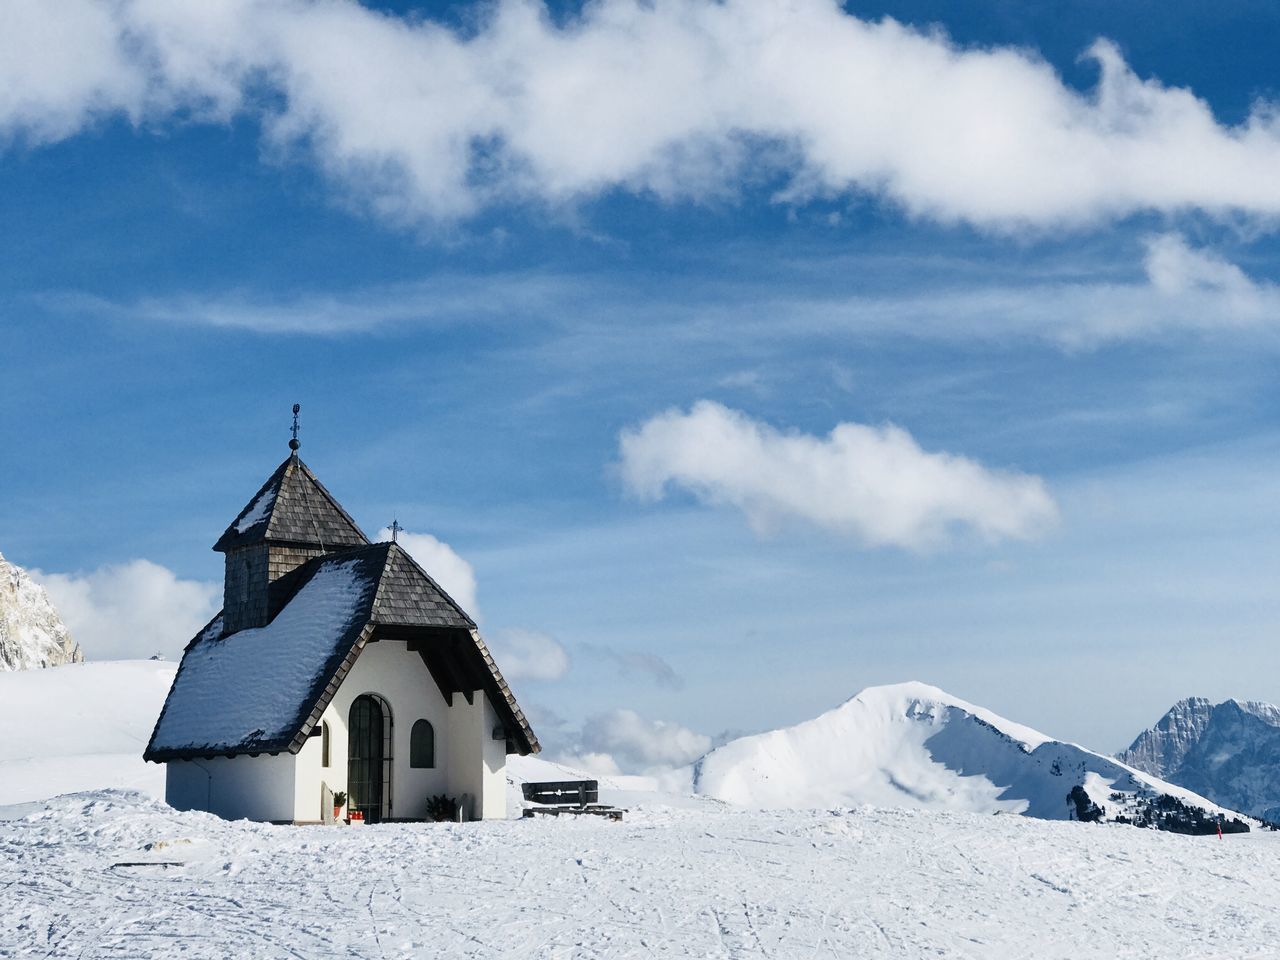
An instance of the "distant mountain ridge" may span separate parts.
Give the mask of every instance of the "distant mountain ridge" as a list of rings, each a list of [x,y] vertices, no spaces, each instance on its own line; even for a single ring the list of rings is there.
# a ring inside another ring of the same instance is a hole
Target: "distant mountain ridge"
[[[924,683],[908,683],[868,688],[835,709],[795,726],[735,740],[706,754],[694,767],[694,789],[699,793],[748,807],[797,808],[870,804],[985,813],[1015,813],[1043,819],[1105,820],[1193,833],[1215,832],[1219,816],[1235,829],[1249,829],[1228,807],[1077,745],[1061,742]]]
[[[45,593],[44,589],[34,582],[24,569],[8,561],[0,554],[0,672],[47,667],[84,661],[83,655]]]
[[[1228,700],[1215,705],[1205,698],[1194,697],[1178,701],[1153,727],[1140,734],[1128,749],[1116,756],[1122,762],[1206,796],[1215,802],[1274,822],[1280,819],[1280,707],[1266,702]]]

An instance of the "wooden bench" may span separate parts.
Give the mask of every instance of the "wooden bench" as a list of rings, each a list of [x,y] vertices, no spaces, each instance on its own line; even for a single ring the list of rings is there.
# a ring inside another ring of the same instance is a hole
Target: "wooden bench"
[[[599,804],[598,780],[579,781],[529,782],[522,784],[524,801],[538,805],[524,810],[523,815],[527,819],[538,815],[557,816],[562,814],[603,816],[621,821],[624,811],[615,807]]]

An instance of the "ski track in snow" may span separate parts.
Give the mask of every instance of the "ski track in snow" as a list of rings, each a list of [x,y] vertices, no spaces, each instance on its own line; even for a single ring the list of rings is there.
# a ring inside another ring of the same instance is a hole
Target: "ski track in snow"
[[[135,792],[102,791],[1,810],[0,865],[0,958],[418,958],[755,957],[962,958],[1274,958],[1280,950],[1280,836],[1262,832],[1218,841],[1120,827],[1039,821],[1020,817],[866,808],[831,811],[747,811],[708,802],[696,809],[641,808],[619,824],[593,818],[351,827],[277,827],[176,812]]]

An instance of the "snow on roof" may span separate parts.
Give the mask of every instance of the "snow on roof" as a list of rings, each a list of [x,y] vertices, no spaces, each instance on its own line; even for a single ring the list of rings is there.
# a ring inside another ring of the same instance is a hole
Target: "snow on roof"
[[[213,548],[223,553],[244,545],[268,541],[312,544],[320,546],[326,551],[366,545],[369,541],[353,520],[300,458],[292,454],[273,473],[222,535]]]
[[[272,488],[266,488],[235,523],[235,528],[238,533],[242,534],[255,526],[268,520],[270,515],[270,510],[276,499],[278,489]]]
[[[364,630],[395,630],[401,640],[421,629],[436,645],[435,655],[450,659],[453,669],[446,675],[453,686],[445,694],[484,689],[523,753],[539,751],[538,740],[472,621],[396,543],[379,543],[313,559],[277,582],[287,585],[291,597],[270,625],[225,635],[221,614],[189,642],[171,692],[144,758],[159,762],[205,755],[296,751],[317,708],[322,710],[361,647]],[[441,640],[440,631],[456,631],[467,640]]]
[[[188,645],[172,689],[144,758],[159,762],[205,755],[297,751],[314,720],[361,649],[365,629],[394,633],[398,639],[427,636],[437,641],[435,652],[423,651],[427,668],[445,696],[484,688],[521,753],[539,751],[538,740],[472,620],[397,543],[371,544],[353,520],[296,454],[290,455],[273,473],[214,545],[223,553],[256,544],[301,544],[320,548],[320,555],[272,582],[273,601],[285,604],[269,625],[225,635],[221,615]],[[465,633],[470,640],[459,643],[455,631]],[[440,658],[452,665],[441,673]]]
[[[333,671],[333,660],[345,656],[352,643],[352,631],[363,628],[378,577],[360,559],[339,559],[320,565],[313,576],[271,623],[264,627],[242,630],[223,639],[219,620],[210,625],[187,650],[148,752],[193,751],[216,753],[258,745],[279,749],[295,735],[303,721],[298,712],[309,712],[316,682]]]

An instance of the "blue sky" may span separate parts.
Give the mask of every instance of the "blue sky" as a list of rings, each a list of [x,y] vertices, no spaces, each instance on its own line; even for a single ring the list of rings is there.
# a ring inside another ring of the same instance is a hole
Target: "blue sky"
[[[7,416],[0,420],[0,551],[43,574],[93,657],[177,653],[207,606],[221,558],[207,548],[286,452],[289,405],[303,403],[303,456],[370,533],[392,520],[441,540],[472,571],[483,629],[525,675],[514,683],[552,749],[610,755],[630,770],[675,761],[691,742],[671,735],[762,729],[811,717],[871,684],[920,678],[1058,736],[1116,750],[1182,695],[1277,699],[1277,568],[1276,223],[1280,143],[1271,48],[1280,17],[1271,5],[930,3],[597,4],[591,7],[244,3],[213,19],[184,4],[16,5],[0,76],[0,393]]]

